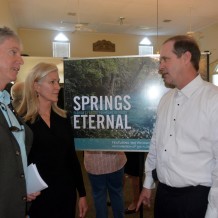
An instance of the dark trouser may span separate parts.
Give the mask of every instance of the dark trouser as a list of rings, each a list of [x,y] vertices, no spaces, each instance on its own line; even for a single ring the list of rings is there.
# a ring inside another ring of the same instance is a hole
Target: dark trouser
[[[207,209],[208,201],[208,195],[210,188],[211,187],[199,186],[193,186],[181,188],[174,188],[161,183],[159,183],[157,189],[154,208],[154,218],[204,218]]]
[[[107,195],[109,194],[111,204],[113,212],[113,217],[116,218],[124,218],[124,210],[123,189],[123,184],[124,168],[121,168],[121,169],[112,173],[103,174],[99,175],[95,175],[88,173],[89,178],[91,183],[94,201],[96,212],[96,218],[108,218]]]

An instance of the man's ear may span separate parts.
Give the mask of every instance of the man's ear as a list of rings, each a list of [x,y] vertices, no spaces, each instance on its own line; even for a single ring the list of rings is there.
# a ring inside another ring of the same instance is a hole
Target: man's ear
[[[183,52],[183,58],[186,63],[191,61],[192,54],[188,51],[187,50],[184,54]]]

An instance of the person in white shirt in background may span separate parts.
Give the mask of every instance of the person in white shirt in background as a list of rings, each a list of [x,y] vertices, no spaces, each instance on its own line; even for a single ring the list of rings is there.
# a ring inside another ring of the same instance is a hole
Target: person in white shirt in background
[[[13,84],[11,88],[11,94],[12,100],[12,104],[16,111],[18,109],[23,98],[24,84],[24,82],[17,82]]]
[[[152,177],[152,170],[156,169],[159,181],[155,198],[154,209],[154,218],[218,218],[218,127],[218,88],[212,84],[203,80],[199,74],[200,50],[195,40],[188,36],[183,35],[172,37],[165,41],[162,46],[160,52],[160,62],[159,71],[166,85],[175,86],[164,95],[160,101],[157,112],[157,118],[154,132],[152,138],[148,155],[145,162],[145,171],[146,175],[137,206],[137,211],[142,204],[150,206],[152,189],[155,189],[155,183]]]

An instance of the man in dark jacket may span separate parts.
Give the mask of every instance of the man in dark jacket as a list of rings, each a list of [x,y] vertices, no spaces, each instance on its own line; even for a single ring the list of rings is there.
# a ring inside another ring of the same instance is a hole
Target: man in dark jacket
[[[32,141],[32,132],[21,120],[14,112],[11,106],[10,97],[9,93],[4,89],[9,82],[15,81],[21,65],[23,64],[23,60],[21,56],[21,44],[19,38],[13,31],[6,27],[0,28],[0,218],[25,218],[27,201],[34,200],[39,193],[35,193],[27,195],[26,186],[26,177],[27,165],[26,156],[30,149]]]

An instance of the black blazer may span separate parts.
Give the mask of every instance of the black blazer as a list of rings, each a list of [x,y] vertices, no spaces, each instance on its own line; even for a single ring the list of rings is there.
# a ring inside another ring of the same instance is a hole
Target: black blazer
[[[5,218],[24,218],[26,213],[26,184],[24,174],[20,149],[19,145],[15,138],[13,134],[9,129],[8,124],[1,110],[0,111],[0,217]],[[33,137],[32,132],[28,126],[22,122],[24,126],[26,151],[28,153],[31,147]]]

